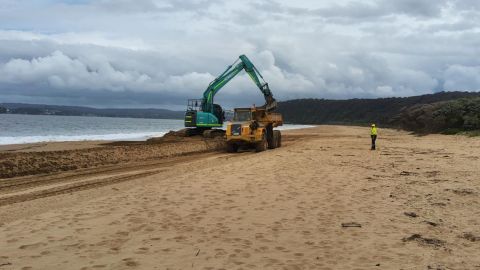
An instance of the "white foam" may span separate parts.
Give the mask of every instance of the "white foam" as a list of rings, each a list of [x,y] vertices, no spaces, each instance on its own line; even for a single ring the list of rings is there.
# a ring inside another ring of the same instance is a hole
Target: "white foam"
[[[311,125],[299,125],[289,124],[285,124],[285,125],[278,127],[275,129],[282,130],[286,130],[299,129],[312,128],[316,126]]]
[[[128,141],[142,141],[154,137],[160,137],[166,134],[168,132],[138,132],[136,133],[125,133],[103,134],[70,135],[51,135],[29,136],[4,136],[0,137],[0,145],[21,144],[27,143],[50,142],[80,141],[117,141],[121,140]],[[278,127],[279,130],[284,130],[299,129],[315,127],[310,125],[294,125],[289,124]]]
[[[145,133],[134,133],[102,134],[80,135],[52,135],[38,136],[0,137],[0,145],[21,144],[27,143],[50,142],[78,141],[98,141],[96,140],[105,141],[115,140],[140,141],[145,140],[149,138],[156,137],[160,137],[166,134],[166,132],[147,132]]]

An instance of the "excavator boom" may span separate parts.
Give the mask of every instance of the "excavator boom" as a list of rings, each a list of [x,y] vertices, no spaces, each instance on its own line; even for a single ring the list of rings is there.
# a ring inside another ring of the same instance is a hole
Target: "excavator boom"
[[[265,104],[258,108],[269,112],[275,110],[277,106],[277,103],[273,96],[268,84],[264,80],[261,74],[253,64],[245,55],[242,55],[220,75],[211,82],[203,94],[202,100],[199,103],[197,100],[189,100],[188,108],[185,114],[185,127],[196,128],[192,131],[198,132],[216,127],[220,127],[223,126],[224,116],[224,112],[220,105],[214,103],[214,97],[223,87],[243,70],[248,74],[251,79],[257,86],[265,97]]]
[[[209,84],[208,88],[204,91],[202,103],[202,110],[207,112],[212,111],[213,107],[213,99],[216,94],[231,80],[244,69],[251,79],[257,86],[260,90],[264,96],[266,103],[260,108],[265,108],[268,112],[276,109],[277,104],[268,85],[264,80],[262,75],[249,59],[246,55],[241,55],[238,60],[231,65],[219,76]],[[240,59],[240,63],[237,63]]]

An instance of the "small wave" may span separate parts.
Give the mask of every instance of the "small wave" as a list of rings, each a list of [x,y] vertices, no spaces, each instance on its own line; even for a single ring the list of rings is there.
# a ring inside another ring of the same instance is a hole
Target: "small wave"
[[[125,133],[103,134],[70,135],[51,135],[29,136],[4,136],[0,137],[0,145],[22,144],[27,143],[52,142],[80,141],[117,141],[121,140],[128,141],[140,141],[148,139],[154,137],[160,137],[166,134],[168,132],[145,132],[141,133]],[[308,125],[292,125],[288,124],[277,128],[280,130],[298,129],[315,127]]]
[[[282,126],[281,126],[275,129],[282,130],[288,130],[297,129],[312,128],[316,126],[311,125],[300,125],[290,124],[286,124]]]
[[[166,134],[166,132],[148,132],[146,133],[109,134],[89,135],[54,135],[36,136],[0,137],[0,145],[21,144],[27,143],[50,142],[79,141],[105,141],[116,140],[139,141],[145,140],[154,137],[160,137]]]

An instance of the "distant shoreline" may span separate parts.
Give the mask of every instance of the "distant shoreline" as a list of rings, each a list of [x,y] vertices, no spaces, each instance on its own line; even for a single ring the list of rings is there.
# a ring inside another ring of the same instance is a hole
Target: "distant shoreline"
[[[140,118],[149,119],[183,119],[184,115],[184,111],[177,111],[165,109],[148,108],[144,109],[140,108],[97,108],[77,106],[69,106],[51,105],[35,104],[13,103],[0,103],[0,114],[12,114],[35,115],[48,115],[71,116],[100,117]]]
[[[116,116],[96,115],[72,115],[52,114],[38,114],[18,113],[0,113],[0,116],[5,115],[18,115],[39,116],[49,116],[70,117],[83,117],[104,118],[112,118],[137,119],[141,119],[160,120],[183,120],[183,117],[177,118],[159,118],[145,117],[125,116]]]
[[[159,118],[143,116],[119,116],[103,115],[77,114],[79,115],[73,114],[44,114],[24,113],[14,113],[8,112],[6,113],[0,113],[0,117],[2,115],[21,115],[42,116],[56,116],[77,117],[94,117],[115,118],[119,118],[140,119],[156,119],[163,120],[161,119],[176,120],[183,120],[183,117],[169,118]]]

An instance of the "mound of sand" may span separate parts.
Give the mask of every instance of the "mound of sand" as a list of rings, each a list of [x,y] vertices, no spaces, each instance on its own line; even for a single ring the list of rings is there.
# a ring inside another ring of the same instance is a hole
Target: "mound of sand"
[[[168,157],[184,155],[193,153],[214,151],[224,149],[224,142],[223,138],[208,139],[197,136],[193,137],[166,136],[165,138],[157,138],[151,139],[145,142],[117,142],[100,145],[92,148],[60,150],[50,151],[16,152],[0,151],[0,178],[8,178],[20,176],[32,175],[96,167],[115,164],[133,162],[139,162]]]

